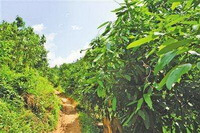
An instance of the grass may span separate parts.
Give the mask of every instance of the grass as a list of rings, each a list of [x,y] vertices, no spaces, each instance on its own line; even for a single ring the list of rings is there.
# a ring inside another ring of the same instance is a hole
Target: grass
[[[94,121],[88,114],[81,112],[79,114],[80,124],[81,122],[82,133],[100,133],[100,131],[96,125],[95,125]]]
[[[16,133],[23,132],[30,133],[47,132],[53,130],[57,124],[58,119],[58,115],[60,108],[60,101],[58,97],[54,93],[54,89],[50,82],[45,78],[40,76],[36,70],[31,69],[27,69],[20,73],[11,70],[7,67],[2,67],[0,70],[1,75],[0,76],[0,132],[5,133]]]

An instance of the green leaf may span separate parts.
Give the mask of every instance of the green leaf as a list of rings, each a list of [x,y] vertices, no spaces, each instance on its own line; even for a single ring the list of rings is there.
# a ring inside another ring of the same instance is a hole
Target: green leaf
[[[161,90],[164,85],[165,85],[168,78],[170,74],[177,66],[176,66],[172,68],[165,76],[161,81],[158,86],[159,87],[155,89],[160,90]]]
[[[192,65],[188,63],[189,64],[185,64],[177,66],[169,75],[168,79],[167,77],[166,85],[168,89],[171,89],[173,84],[179,80],[183,74],[187,73],[190,69],[191,69]]]
[[[127,106],[133,105],[133,104],[137,103],[137,101],[133,101],[129,103],[128,102]]]
[[[130,37],[129,35],[129,39],[134,39],[136,37],[132,35]]]
[[[139,117],[140,115],[141,117],[144,121],[146,120],[145,113],[141,110],[139,110],[138,113]]]
[[[156,48],[154,48],[144,57],[149,58],[149,56],[153,54],[156,50]]]
[[[141,45],[151,41],[155,39],[156,38],[151,35],[150,35],[146,37],[133,42],[127,46],[127,50],[128,49],[136,47],[141,46]]]
[[[141,98],[138,100],[137,107],[137,108],[135,112],[136,112],[141,109],[141,107],[143,103],[143,98]]]
[[[150,86],[150,84],[152,83],[148,82],[143,83],[145,84],[143,90],[144,93],[146,89],[146,88]]]
[[[111,22],[109,21],[106,22],[100,25],[97,29],[99,29],[108,24],[109,23]]]
[[[169,132],[167,126],[162,126],[162,132],[165,133]]]
[[[100,88],[99,89],[98,87],[97,92],[98,97],[100,97],[104,98],[106,95],[106,91],[104,89]]]
[[[148,93],[143,95],[145,101],[151,110],[152,109],[153,109],[152,105],[151,94],[152,93]]]
[[[100,54],[93,60],[93,62],[97,62],[103,55],[103,54],[104,53]]]
[[[127,119],[123,125],[124,126],[126,126],[131,120],[133,116],[134,118],[134,116],[138,110],[140,110],[143,103],[143,98],[141,98],[138,100],[137,107],[136,111],[132,112],[128,119]]]
[[[158,61],[158,62],[155,67],[154,71],[154,75],[156,75],[159,71],[163,69],[165,65],[166,66],[169,62],[170,63],[171,60],[176,56],[176,52],[175,51],[171,51],[162,56],[160,58]]]
[[[113,111],[116,111],[117,105],[117,100],[115,96],[112,101],[112,107]]]
[[[200,62],[197,63],[197,67],[200,71]]]
[[[105,36],[109,31],[110,33],[111,27],[112,21],[111,23],[110,21],[108,25],[107,25],[105,30],[102,34],[102,36]]]
[[[137,116],[136,117],[135,112],[132,112],[130,116],[128,118],[124,123],[123,126],[127,126],[128,124],[132,119],[132,118],[136,120]]]
[[[169,45],[178,41],[178,40],[171,38],[167,40],[159,46],[159,50],[160,50],[168,45]]]
[[[192,42],[192,40],[190,39],[186,39],[188,40],[183,40],[170,44],[165,46],[161,48],[158,52],[159,55],[164,54],[174,49],[176,49],[181,46],[183,46]]]
[[[193,25],[199,24],[198,23],[198,21],[184,21],[180,23],[184,24]]]
[[[104,88],[103,83],[103,82],[99,80],[97,81],[99,85],[103,88]]]
[[[185,7],[183,8],[185,9],[189,9],[191,6],[193,2],[193,0],[188,0]]]
[[[189,49],[189,47],[179,47],[176,51],[176,55],[178,55],[188,51]]]
[[[172,20],[167,24],[166,23],[165,27],[169,27],[177,23],[178,23],[182,22],[185,18],[189,18],[190,16],[189,15],[181,16],[177,15],[179,16],[172,16]]]
[[[128,75],[123,76],[129,81],[131,81],[131,77]]]
[[[173,10],[182,3],[178,2],[173,2],[171,8]]]
[[[143,112],[145,116],[144,124],[145,124],[146,129],[149,129],[150,125],[150,122],[148,113],[144,110],[143,111]]]
[[[186,0],[167,0],[172,3],[173,2],[182,2]]]

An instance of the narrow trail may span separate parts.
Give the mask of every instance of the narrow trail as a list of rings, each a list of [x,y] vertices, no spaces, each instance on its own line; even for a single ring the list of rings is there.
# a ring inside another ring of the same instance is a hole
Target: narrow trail
[[[76,108],[77,104],[72,99],[68,98],[63,94],[59,92],[56,92],[56,96],[57,94],[60,98],[62,103],[60,104],[62,104],[62,108],[59,115],[58,126],[57,124],[56,130],[51,133],[81,133],[81,130],[78,117],[79,117],[78,113],[76,112]]]

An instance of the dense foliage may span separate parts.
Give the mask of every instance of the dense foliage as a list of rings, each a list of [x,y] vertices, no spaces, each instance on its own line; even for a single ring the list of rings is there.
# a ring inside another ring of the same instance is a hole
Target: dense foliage
[[[23,22],[22,18],[18,17],[15,19],[17,20],[12,23],[3,22],[0,26],[0,132],[11,133],[20,133],[18,132],[32,133],[45,132],[53,130],[57,124],[59,107],[59,101],[57,97],[54,93],[54,88],[44,75],[48,75],[46,70],[49,70],[46,56],[47,52],[44,48],[45,38],[44,36],[41,37],[33,32],[33,29],[30,27],[26,27],[24,22]]]
[[[103,119],[104,127],[104,131],[121,131],[121,123],[125,132],[135,132],[140,133],[159,132],[200,132],[200,102],[200,53],[200,8],[198,0],[133,0],[125,0],[121,7],[113,11],[117,16],[117,20],[113,22],[106,22],[98,28],[106,26],[104,33],[103,33],[91,42],[90,47],[83,58],[76,63],[68,64],[63,64],[59,69],[59,73],[60,83],[67,93],[79,100],[82,106],[92,117],[98,121]]]
[[[30,27],[25,27],[25,24],[22,19],[23,18],[17,17],[16,21],[10,24],[11,23],[3,22],[0,26],[0,42],[1,40],[0,58],[1,64],[7,65],[12,69],[20,69],[28,66],[37,69],[43,69],[47,68],[47,61],[46,56],[47,52],[44,48],[45,38],[44,36],[41,37],[33,32],[33,29]]]
[[[53,130],[56,124],[58,118],[59,104],[58,98],[54,95],[54,89],[60,85],[64,88],[67,94],[78,100],[80,104],[77,108],[82,111],[80,118],[83,128],[83,132],[98,132],[94,125],[101,121],[103,122],[103,129],[105,133],[117,132],[134,133],[187,132],[187,133],[200,132],[200,63],[200,4],[199,0],[125,0],[118,9],[113,11],[117,16],[117,20],[113,22],[106,22],[98,28],[106,27],[104,32],[92,41],[83,58],[76,62],[71,64],[63,64],[62,66],[49,69],[46,56],[47,52],[44,48],[45,38],[34,33],[32,27],[27,27],[20,16],[12,23],[3,22],[0,26],[0,128],[2,132],[47,132]]]

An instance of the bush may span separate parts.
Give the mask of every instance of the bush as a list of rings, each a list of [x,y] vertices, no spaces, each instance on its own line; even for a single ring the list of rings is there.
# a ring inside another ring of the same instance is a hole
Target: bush
[[[11,132],[9,133],[17,132],[15,133],[22,132],[31,133],[46,132],[50,131],[54,129],[58,121],[59,101],[58,97],[54,93],[54,88],[52,84],[43,76],[47,75],[47,71],[49,70],[47,60],[47,52],[44,47],[44,44],[46,40],[44,36],[39,36],[33,32],[33,28],[24,26],[26,25],[22,18],[18,17],[13,23],[8,23],[4,21],[0,25],[0,132]],[[56,80],[56,76],[54,79]]]
[[[0,95],[1,97],[0,108],[1,106],[0,113],[0,121],[1,129],[6,132],[13,132],[11,131],[20,132],[41,132],[48,131],[52,130],[56,126],[58,118],[59,106],[59,101],[58,97],[54,93],[54,89],[48,80],[40,76],[37,71],[29,68],[25,69],[22,73],[17,73],[11,70],[10,71],[8,67],[4,66],[0,68],[0,78],[1,91]]]

